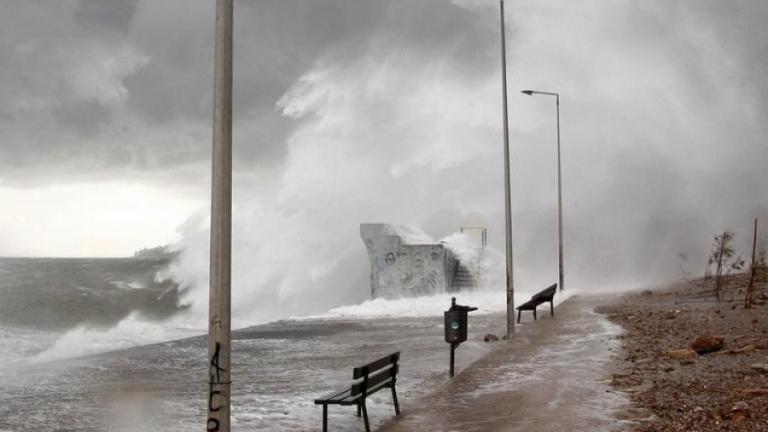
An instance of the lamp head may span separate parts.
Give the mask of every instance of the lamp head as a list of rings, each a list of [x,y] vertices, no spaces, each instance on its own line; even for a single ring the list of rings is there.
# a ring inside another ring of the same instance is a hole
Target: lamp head
[[[523,93],[527,95],[531,95],[535,92],[532,90],[524,90],[520,92]]]

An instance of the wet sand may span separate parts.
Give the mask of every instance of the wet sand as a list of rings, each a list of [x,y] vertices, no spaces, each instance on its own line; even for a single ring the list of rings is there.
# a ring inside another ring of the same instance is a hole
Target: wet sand
[[[523,431],[538,430],[551,432],[564,431],[607,431],[628,429],[628,422],[616,419],[616,414],[629,406],[624,393],[612,391],[607,382],[612,373],[620,343],[617,337],[622,330],[594,311],[595,307],[617,299],[590,297],[575,297],[558,306],[552,318],[542,306],[538,321],[534,322],[530,314],[525,314],[517,335],[510,342],[500,341],[492,352],[458,373],[453,380],[422,399],[402,406],[402,414],[382,426],[379,431],[393,432],[416,431]]]

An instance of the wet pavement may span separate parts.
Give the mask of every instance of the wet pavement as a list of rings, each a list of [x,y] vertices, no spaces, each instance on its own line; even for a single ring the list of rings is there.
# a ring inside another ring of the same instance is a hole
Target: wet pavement
[[[629,423],[615,419],[617,414],[628,407],[629,403],[625,396],[612,390],[606,382],[612,371],[613,357],[620,349],[620,341],[616,338],[622,330],[594,311],[595,306],[611,301],[606,298],[577,296],[563,303],[555,310],[556,316],[550,317],[548,311],[540,313],[538,321],[525,325],[510,342],[500,341],[496,349],[457,374],[453,380],[430,394],[402,409],[402,414],[380,427],[377,431],[394,432],[417,431],[525,431],[538,430],[551,432],[564,431],[612,431],[627,430]],[[532,317],[524,314],[523,321],[532,321]]]

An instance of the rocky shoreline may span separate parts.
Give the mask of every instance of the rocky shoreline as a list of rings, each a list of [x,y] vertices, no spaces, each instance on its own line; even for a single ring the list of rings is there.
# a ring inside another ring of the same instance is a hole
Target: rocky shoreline
[[[744,309],[744,277],[734,276],[729,279],[720,301],[716,301],[709,281],[699,280],[681,283],[662,289],[626,295],[616,304],[599,308],[610,320],[624,327],[619,372],[612,376],[611,385],[618,390],[627,393],[636,407],[621,414],[625,419],[636,422],[633,431],[768,431],[768,296],[766,287],[757,287],[757,300],[751,309]]]

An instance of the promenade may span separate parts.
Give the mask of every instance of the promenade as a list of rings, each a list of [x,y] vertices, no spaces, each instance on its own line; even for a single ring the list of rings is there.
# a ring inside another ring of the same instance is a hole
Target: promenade
[[[497,348],[484,357],[458,373],[453,380],[420,400],[403,405],[402,415],[393,419],[378,429],[383,432],[438,431],[547,431],[609,431],[626,429],[626,423],[616,420],[614,415],[629,406],[627,400],[623,395],[612,390],[606,382],[611,372],[612,356],[621,348],[617,336],[621,330],[594,311],[595,306],[611,300],[604,298],[575,296],[556,308],[553,319],[543,307],[537,322],[533,322],[530,314],[523,316],[524,326],[520,326],[518,333],[511,342],[500,341]]]

